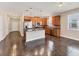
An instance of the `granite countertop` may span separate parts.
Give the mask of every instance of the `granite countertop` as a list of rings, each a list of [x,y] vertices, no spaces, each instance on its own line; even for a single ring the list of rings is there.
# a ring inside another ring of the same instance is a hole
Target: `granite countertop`
[[[34,31],[45,30],[42,28],[28,28],[28,29],[24,31]]]
[[[60,29],[60,26],[51,26],[53,27],[48,27],[51,29]]]

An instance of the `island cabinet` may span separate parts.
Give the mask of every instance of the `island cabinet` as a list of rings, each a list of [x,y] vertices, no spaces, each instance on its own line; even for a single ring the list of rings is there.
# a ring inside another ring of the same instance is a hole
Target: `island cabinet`
[[[32,41],[36,40],[45,39],[45,30],[42,29],[44,28],[39,28],[37,29],[36,27],[36,29],[32,31],[28,31],[28,30],[24,33],[26,33],[26,42]]]

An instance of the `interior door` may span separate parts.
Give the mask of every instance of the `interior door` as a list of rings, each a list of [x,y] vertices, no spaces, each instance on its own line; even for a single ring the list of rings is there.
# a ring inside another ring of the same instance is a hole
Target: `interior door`
[[[11,23],[10,27],[11,31],[19,31],[19,20],[17,19],[11,19]]]

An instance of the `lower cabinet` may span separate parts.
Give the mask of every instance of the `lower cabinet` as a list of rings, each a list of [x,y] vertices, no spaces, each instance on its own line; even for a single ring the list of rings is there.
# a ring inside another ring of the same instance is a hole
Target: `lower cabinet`
[[[51,31],[52,35],[52,36],[59,37],[60,37],[60,29],[59,28],[56,28],[52,29],[52,33]]]
[[[47,26],[45,26],[45,33],[50,35],[50,28]]]
[[[45,26],[44,29],[45,29],[45,33],[56,37],[60,37],[60,28],[50,28],[47,26]]]
[[[60,37],[60,29],[57,29],[57,37]]]

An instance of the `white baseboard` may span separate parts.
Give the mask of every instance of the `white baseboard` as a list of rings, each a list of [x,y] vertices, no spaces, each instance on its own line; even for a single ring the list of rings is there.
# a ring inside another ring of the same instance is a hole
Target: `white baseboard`
[[[9,32],[1,38],[0,42],[5,39],[5,38],[9,33]]]
[[[79,41],[79,39],[77,38],[68,36],[60,35],[62,37],[68,38],[74,40]]]

